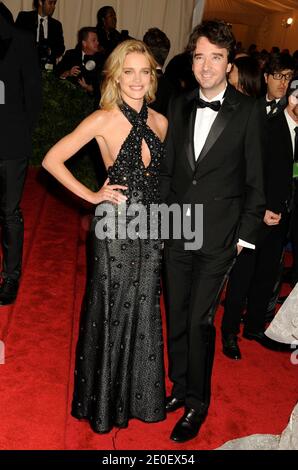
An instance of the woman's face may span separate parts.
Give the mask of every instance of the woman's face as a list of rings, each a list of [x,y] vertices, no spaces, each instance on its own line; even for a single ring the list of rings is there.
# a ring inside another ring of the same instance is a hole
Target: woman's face
[[[136,101],[142,100],[148,91],[151,83],[151,73],[152,73],[150,64],[145,54],[136,52],[133,52],[126,55],[121,74],[119,78],[119,85],[122,97],[124,101],[131,105]]]
[[[233,64],[232,68],[229,74],[228,79],[229,83],[237,89],[238,89],[238,84],[239,78],[237,65]]]
[[[107,13],[104,19],[104,28],[109,31],[110,30],[116,29],[117,21],[116,13],[115,13],[114,9],[111,8]]]

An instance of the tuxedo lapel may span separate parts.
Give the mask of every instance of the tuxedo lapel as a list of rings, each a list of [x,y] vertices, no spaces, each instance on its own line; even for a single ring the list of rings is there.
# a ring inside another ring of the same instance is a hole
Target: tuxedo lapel
[[[228,86],[223,104],[210,130],[202,150],[196,163],[196,168],[207,155],[210,150],[216,142],[222,133],[229,122],[234,113],[237,109],[239,105],[236,94],[232,87]]]
[[[189,99],[185,107],[184,114],[182,118],[182,126],[184,126],[182,131],[185,133],[185,149],[188,161],[190,166],[193,172],[195,169],[195,163],[194,140],[194,130],[196,114],[196,100],[198,96],[198,90],[194,90],[189,96]]]

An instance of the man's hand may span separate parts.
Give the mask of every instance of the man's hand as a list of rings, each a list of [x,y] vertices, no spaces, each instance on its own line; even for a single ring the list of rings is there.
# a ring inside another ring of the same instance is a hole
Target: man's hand
[[[66,71],[61,74],[60,79],[65,79],[72,76],[75,77],[77,77],[81,72],[81,70],[79,66],[73,66],[71,69]]]
[[[78,79],[78,82],[82,88],[86,91],[90,93],[93,93],[93,86],[91,84],[87,84],[84,78],[80,78],[82,79]]]
[[[269,210],[266,210],[265,215],[263,220],[266,225],[271,226],[278,225],[281,219],[281,213],[277,214]]]

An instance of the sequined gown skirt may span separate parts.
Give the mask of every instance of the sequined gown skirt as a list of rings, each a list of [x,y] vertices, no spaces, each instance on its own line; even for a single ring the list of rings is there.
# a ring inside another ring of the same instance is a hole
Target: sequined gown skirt
[[[91,250],[92,256],[77,349],[75,376],[75,387],[72,408],[72,415],[78,418],[87,418],[95,432],[103,433],[111,430],[113,426],[126,427],[130,418],[136,418],[148,422],[156,422],[165,418],[165,399],[164,376],[163,344],[160,308],[160,271],[161,245],[159,240],[142,239],[130,240],[108,239],[101,240],[96,237],[95,228],[99,218],[95,217],[91,229]]]

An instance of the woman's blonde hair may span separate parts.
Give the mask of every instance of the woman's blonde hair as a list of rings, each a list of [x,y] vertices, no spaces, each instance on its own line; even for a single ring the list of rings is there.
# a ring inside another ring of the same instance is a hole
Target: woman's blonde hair
[[[103,71],[104,79],[101,86],[101,94],[100,107],[105,110],[109,110],[122,103],[123,101],[121,96],[121,92],[118,81],[123,69],[123,65],[127,54],[136,52],[145,55],[149,62],[151,70],[151,81],[148,92],[146,93],[145,98],[146,102],[150,103],[155,100],[155,95],[157,87],[156,66],[156,62],[148,48],[142,41],[136,40],[126,40],[118,45],[110,55],[105,63]]]

